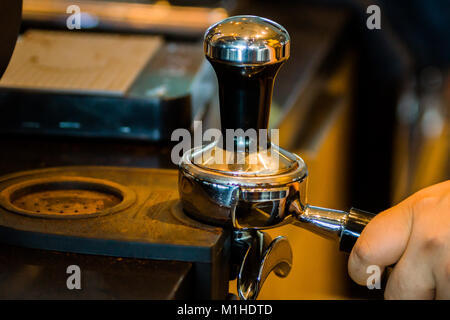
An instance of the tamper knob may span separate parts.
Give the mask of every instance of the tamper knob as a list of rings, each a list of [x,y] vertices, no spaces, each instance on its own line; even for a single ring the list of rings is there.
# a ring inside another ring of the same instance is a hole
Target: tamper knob
[[[289,57],[290,51],[290,38],[288,32],[280,25],[268,19],[255,16],[235,16],[223,20],[211,26],[206,32],[204,45],[205,55],[210,59],[214,61],[221,62],[236,66],[250,66],[271,64],[280,62],[285,60]]]
[[[210,27],[205,34],[204,43],[204,53],[214,68],[218,79],[222,133],[225,138],[225,129],[257,129],[267,129],[274,81],[279,68],[289,56],[290,48],[290,38],[288,32],[280,25],[270,20],[254,16],[234,16],[221,21]]]

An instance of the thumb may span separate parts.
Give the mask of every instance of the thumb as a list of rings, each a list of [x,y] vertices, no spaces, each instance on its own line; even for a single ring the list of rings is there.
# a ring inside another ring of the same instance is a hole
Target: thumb
[[[393,207],[382,212],[373,218],[369,224],[365,227],[354,247],[350,255],[348,263],[348,271],[351,278],[357,283],[361,285],[366,285],[367,279],[370,275],[367,268],[372,265],[376,265],[382,270],[387,266],[394,264],[399,260],[406,248],[409,239],[412,223],[412,210],[411,199],[409,198]]]

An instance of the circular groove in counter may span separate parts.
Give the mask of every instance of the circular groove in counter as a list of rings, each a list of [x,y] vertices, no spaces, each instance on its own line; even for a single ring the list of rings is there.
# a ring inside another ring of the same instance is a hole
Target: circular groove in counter
[[[7,210],[11,212],[28,216],[33,217],[56,219],[75,219],[95,217],[119,212],[131,206],[136,200],[136,196],[133,190],[114,182],[107,180],[73,176],[62,177],[50,177],[21,181],[9,186],[0,192],[0,205]]]

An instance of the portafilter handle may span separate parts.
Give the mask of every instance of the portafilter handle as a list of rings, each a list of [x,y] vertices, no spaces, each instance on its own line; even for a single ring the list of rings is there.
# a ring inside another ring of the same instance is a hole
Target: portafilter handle
[[[267,129],[274,82],[277,73],[280,67],[289,56],[290,40],[288,32],[280,25],[270,20],[255,16],[234,16],[219,22],[208,29],[205,34],[204,41],[204,52],[206,57],[212,65],[218,78],[222,137],[226,140],[226,129],[241,130],[255,129],[258,135],[260,129]],[[223,146],[227,146],[226,141]]]
[[[339,241],[339,250],[350,253],[353,247],[361,234],[363,230],[375,215],[369,212],[361,210],[352,207],[348,212],[344,211],[325,208],[315,206],[307,205],[302,208],[299,201],[295,201],[290,204],[289,212],[294,218],[293,224],[329,239],[330,238]]]

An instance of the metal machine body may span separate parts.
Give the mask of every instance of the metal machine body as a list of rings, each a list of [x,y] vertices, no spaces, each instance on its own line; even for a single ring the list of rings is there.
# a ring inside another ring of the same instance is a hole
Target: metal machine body
[[[21,22],[22,10],[22,0],[17,0],[15,1],[2,1],[0,5],[0,27],[2,31],[0,34],[0,43],[2,44],[0,48],[0,78],[1,78],[7,67],[14,49],[17,40],[17,36],[19,32]]]

